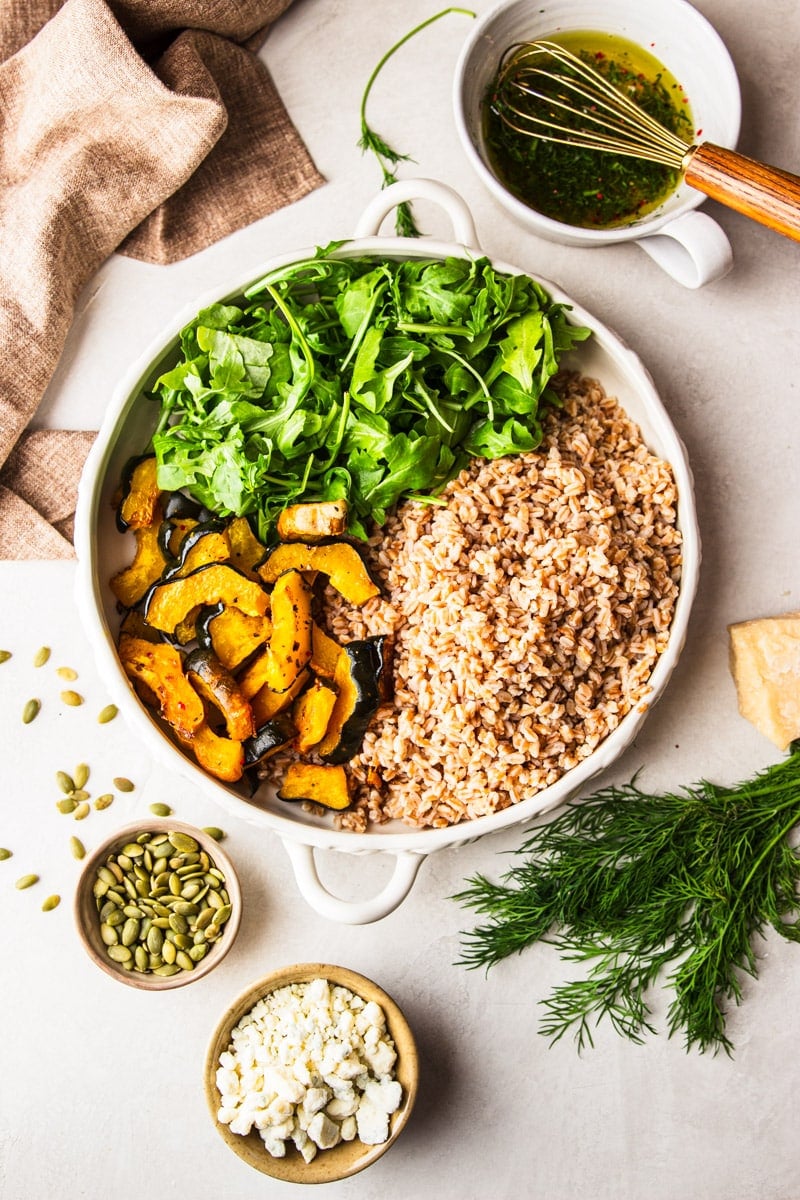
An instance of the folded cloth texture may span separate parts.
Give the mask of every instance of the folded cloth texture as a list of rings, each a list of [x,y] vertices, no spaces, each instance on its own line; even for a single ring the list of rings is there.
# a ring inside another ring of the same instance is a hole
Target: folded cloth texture
[[[290,0],[6,0],[0,31],[0,359],[0,559],[71,556],[71,523],[80,468],[92,438],[83,432],[33,430],[29,427],[61,354],[80,291],[112,251],[162,265],[177,261],[303,196],[323,183],[265,68],[253,52]]]

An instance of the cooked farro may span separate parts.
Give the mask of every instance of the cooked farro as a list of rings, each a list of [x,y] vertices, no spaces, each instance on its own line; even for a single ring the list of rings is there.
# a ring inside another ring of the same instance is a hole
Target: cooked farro
[[[397,818],[415,827],[441,827],[504,809],[550,785],[591,752],[646,695],[649,677],[667,642],[680,580],[681,537],[676,525],[676,488],[669,466],[649,452],[638,429],[596,382],[565,375],[559,382],[565,406],[544,416],[544,440],[536,452],[492,461],[476,460],[445,488],[446,507],[405,502],[370,545],[371,570],[382,586],[382,597],[353,610],[329,589],[327,613],[330,631],[342,641],[386,632],[393,641],[394,702],[378,711],[350,771],[356,795],[354,807],[339,818],[342,827],[363,831],[369,823]]]

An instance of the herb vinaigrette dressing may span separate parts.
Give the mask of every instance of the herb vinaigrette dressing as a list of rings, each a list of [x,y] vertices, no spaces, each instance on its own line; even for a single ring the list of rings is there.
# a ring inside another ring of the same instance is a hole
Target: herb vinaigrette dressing
[[[680,180],[680,171],[640,159],[546,141],[511,129],[503,120],[494,80],[486,95],[483,108],[484,137],[491,167],[501,182],[524,204],[559,222],[586,228],[610,228],[628,225],[657,208],[674,191]],[[550,35],[548,39],[572,51],[622,90],[646,112],[689,143],[694,140],[692,117],[687,97],[680,83],[650,52],[622,37],[596,32],[575,32]],[[582,117],[558,118],[580,128]],[[519,107],[537,103],[522,99]]]

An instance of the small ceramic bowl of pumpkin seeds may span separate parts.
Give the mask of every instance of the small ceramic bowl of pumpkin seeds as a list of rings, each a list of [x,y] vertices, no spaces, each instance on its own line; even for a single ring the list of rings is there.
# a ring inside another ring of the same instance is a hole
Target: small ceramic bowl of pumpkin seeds
[[[242,900],[238,877],[229,856],[209,833],[182,822],[162,818],[138,822],[121,829],[100,845],[86,858],[75,895],[75,917],[80,937],[91,959],[110,976],[131,986],[151,990],[169,990],[203,977],[222,961],[236,938],[241,918]]]

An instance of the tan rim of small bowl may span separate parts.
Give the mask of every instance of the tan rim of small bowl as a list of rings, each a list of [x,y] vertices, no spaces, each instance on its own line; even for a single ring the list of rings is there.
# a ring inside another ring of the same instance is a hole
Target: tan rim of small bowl
[[[381,1157],[395,1141],[408,1121],[416,1098],[419,1070],[418,1056],[414,1036],[403,1013],[393,999],[374,982],[348,968],[322,963],[306,963],[281,968],[253,983],[234,1000],[217,1024],[208,1048],[205,1065],[205,1090],[208,1107],[217,1130],[229,1148],[251,1167],[274,1178],[298,1184],[326,1183],[346,1178],[360,1172]],[[394,1073],[402,1088],[403,1097],[400,1108],[390,1117],[389,1138],[379,1145],[367,1145],[356,1139],[319,1152],[309,1164],[290,1143],[284,1158],[273,1157],[266,1149],[258,1133],[254,1130],[248,1135],[237,1135],[216,1119],[221,1097],[215,1083],[220,1054],[229,1047],[233,1027],[262,998],[279,987],[309,981],[322,977],[335,985],[343,986],[367,1001],[375,1001],[382,1009],[398,1055]]]
[[[80,938],[88,955],[98,967],[115,980],[142,990],[164,991],[184,986],[205,976],[221,962],[232,946],[237,934],[242,915],[242,898],[239,879],[231,859],[215,840],[194,826],[167,818],[153,818],[130,824],[118,830],[97,847],[85,860],[75,893],[74,916]],[[97,869],[102,866],[109,854],[116,851],[142,833],[168,833],[172,831],[182,832],[194,838],[224,874],[232,911],[219,940],[211,946],[207,954],[191,971],[183,970],[174,975],[164,976],[124,969],[109,958],[100,935],[100,926],[93,890]]]

